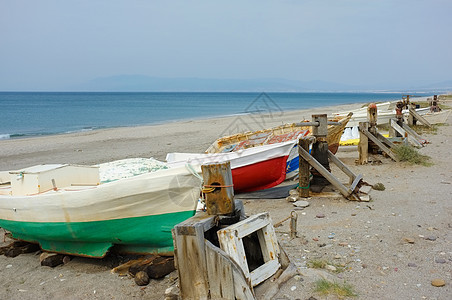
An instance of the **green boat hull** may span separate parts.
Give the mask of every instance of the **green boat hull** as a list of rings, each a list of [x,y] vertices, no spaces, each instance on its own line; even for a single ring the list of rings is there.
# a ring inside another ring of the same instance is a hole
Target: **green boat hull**
[[[195,212],[194,210],[174,213],[118,219],[87,222],[27,222],[0,220],[0,227],[10,231],[15,239],[41,244],[41,248],[46,251],[93,257],[103,257],[112,246],[116,244],[119,252],[146,254],[150,253],[159,254],[169,254],[174,251],[171,230],[177,224],[193,216]]]

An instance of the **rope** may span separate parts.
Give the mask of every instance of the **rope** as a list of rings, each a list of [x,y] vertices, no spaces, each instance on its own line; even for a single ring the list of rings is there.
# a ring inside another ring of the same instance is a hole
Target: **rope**
[[[233,187],[233,185],[204,185],[202,189],[202,193],[206,194],[208,193],[212,193],[216,188],[220,188]]]
[[[204,187],[213,188],[214,188],[221,187],[219,188],[226,187],[233,187],[233,183],[232,185],[204,185]]]

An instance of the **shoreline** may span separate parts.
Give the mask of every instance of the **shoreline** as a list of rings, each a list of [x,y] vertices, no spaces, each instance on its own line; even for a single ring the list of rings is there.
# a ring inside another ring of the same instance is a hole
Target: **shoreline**
[[[104,128],[93,130],[42,136],[36,136],[13,139],[6,139],[0,140],[0,171],[19,169],[39,164],[58,163],[81,164],[91,165],[125,158],[138,157],[153,157],[159,160],[164,160],[167,152],[204,152],[210,144],[220,137],[241,131],[256,130],[273,127],[286,123],[298,122],[304,119],[311,119],[311,114],[325,113],[330,115],[334,112],[359,108],[364,103],[354,103],[299,110],[292,110],[266,114],[237,114],[219,117],[210,117],[187,120],[171,121],[158,124],[127,127]],[[180,143],[177,139],[183,139]]]

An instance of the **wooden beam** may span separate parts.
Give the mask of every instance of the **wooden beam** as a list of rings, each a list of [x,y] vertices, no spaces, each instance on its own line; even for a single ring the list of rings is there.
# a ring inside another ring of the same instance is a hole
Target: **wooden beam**
[[[298,189],[299,197],[303,197],[304,198],[309,197],[310,188],[310,166],[308,162],[299,154],[299,184]],[[299,147],[303,148],[306,152],[307,151],[309,150],[309,146],[311,142],[309,139],[301,138],[299,140]]]
[[[422,145],[423,142],[426,142],[426,140],[415,131],[406,124],[403,123],[402,125],[403,129],[404,129],[410,134],[416,138],[418,142],[419,141]]]
[[[397,124],[397,122],[393,119],[391,119],[391,127],[392,127],[404,137],[408,139],[408,141],[416,147],[420,147],[419,148],[423,146],[416,138],[411,135],[403,128]]]
[[[310,165],[312,166],[324,177],[340,191],[340,193],[347,197],[351,194],[351,191],[346,187],[336,178],[324,167],[316,160],[305,150],[303,148],[299,147],[299,154],[301,154],[304,159],[309,162]]]
[[[193,217],[175,226],[173,230],[175,261],[177,266],[181,296],[182,299],[208,299],[209,295],[209,287],[207,271],[207,266],[205,248],[204,232],[216,225],[215,220],[216,216],[211,216],[206,213],[199,213]]]
[[[415,111],[416,110],[410,107],[409,109],[409,113],[412,115],[419,121],[425,125],[431,128],[432,128],[432,125],[423,117]]]
[[[393,143],[381,134],[378,131],[376,137],[387,146],[391,149],[395,147],[394,143]]]
[[[363,177],[360,173],[357,177],[356,175],[356,177],[352,183],[350,187],[350,190],[355,191],[356,188],[358,184],[359,184]]]
[[[252,286],[257,285],[265,280],[274,274],[280,266],[279,259],[279,246],[275,232],[268,213],[261,213],[217,231],[217,234],[221,249],[227,253],[241,268],[246,278],[250,281]],[[264,264],[250,272],[248,266],[245,250],[242,238],[243,238],[255,232],[258,234],[259,243],[262,254],[264,260]]]
[[[368,137],[364,134],[362,130],[366,129],[370,126],[368,122],[359,122],[360,139],[358,147],[359,155],[359,163],[360,165],[367,164],[368,162]]]
[[[356,176],[349,168],[330,151],[328,149],[328,158],[341,170],[348,176],[350,180],[349,181],[350,184],[355,180]]]
[[[395,161],[399,161],[398,160],[394,153],[388,148],[380,141],[374,136],[366,129],[364,129],[360,128],[360,131],[365,135],[373,142],[383,151]]]

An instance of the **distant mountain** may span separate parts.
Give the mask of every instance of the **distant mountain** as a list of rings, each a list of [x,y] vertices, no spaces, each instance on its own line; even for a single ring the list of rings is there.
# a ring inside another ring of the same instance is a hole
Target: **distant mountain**
[[[117,76],[100,77],[67,89],[77,91],[100,91],[123,92],[235,92],[345,92],[429,92],[440,93],[448,91],[452,91],[452,80],[427,85],[415,84],[404,86],[391,85],[386,87],[365,85],[355,86],[333,82],[317,80],[309,81],[300,81],[277,78],[249,79],[217,79],[195,78],[168,78],[154,77],[142,75],[115,75]]]
[[[317,80],[313,81],[305,82],[275,78],[263,79],[216,79],[194,78],[163,78],[140,75],[119,75],[113,76],[97,78],[76,86],[71,87],[70,89],[88,91],[113,91],[117,92],[124,91],[143,91],[198,92],[216,91],[221,92],[227,91],[230,92],[256,92],[269,91],[278,92],[321,91],[341,91],[354,89],[354,87],[342,84]]]

